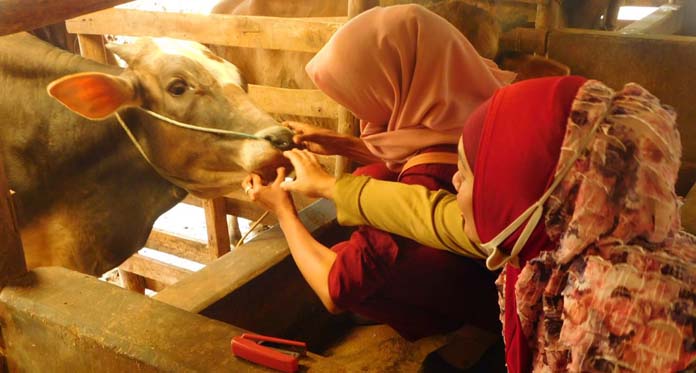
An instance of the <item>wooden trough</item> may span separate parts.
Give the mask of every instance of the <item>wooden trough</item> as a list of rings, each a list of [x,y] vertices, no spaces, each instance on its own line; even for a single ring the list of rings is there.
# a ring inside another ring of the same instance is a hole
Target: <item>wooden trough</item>
[[[321,352],[323,356],[312,354],[301,362],[305,370],[320,372],[355,371],[345,367],[371,368],[388,367],[403,372],[418,366],[424,355],[445,341],[441,339],[429,339],[406,345],[387,331],[379,338],[363,335],[349,317],[329,315],[301,276],[289,254],[286,242],[278,226],[265,232],[252,241],[212,261],[230,246],[221,222],[226,214],[253,216],[241,197],[193,202],[205,206],[218,230],[210,239],[211,244],[177,241],[156,232],[151,239],[172,253],[207,260],[207,267],[193,274],[165,272],[176,280],[151,299],[64,269],[50,267],[26,272],[5,178],[0,166],[0,371],[160,371],[251,372],[268,370],[235,358],[229,351],[230,339],[246,330],[308,341],[311,350]],[[536,51],[569,65],[573,72],[603,80],[615,88],[628,81],[637,81],[677,109],[684,148],[684,162],[678,191],[683,194],[696,178],[696,130],[696,109],[689,101],[696,77],[689,69],[696,61],[696,37],[653,34],[650,27],[629,34],[571,29],[552,29],[554,19],[547,16],[549,1],[531,1],[538,6],[538,28],[513,31],[505,37],[502,44],[523,51]],[[83,54],[104,59],[101,33],[184,37],[208,43],[274,48],[285,47],[316,51],[345,19],[320,20],[274,19],[263,17],[208,16],[140,12],[112,9],[68,21],[69,27],[79,35]],[[292,97],[305,104],[283,105],[283,109],[339,119],[339,130],[351,134],[355,126],[350,114],[317,91],[251,87],[250,93],[263,109],[273,112]],[[348,232],[335,225],[335,213],[328,201],[318,201],[301,211],[301,218],[316,237],[328,245],[344,238]],[[684,23],[695,14],[694,1],[683,4],[681,25],[665,28],[693,34],[696,26]],[[350,1],[352,15],[367,6],[360,1]],[[137,272],[140,258],[130,263],[125,273]],[[215,20],[216,32],[208,33],[202,25]],[[253,32],[219,32],[224,28]],[[277,43],[282,36],[296,41]],[[388,346],[400,353],[390,357]]]

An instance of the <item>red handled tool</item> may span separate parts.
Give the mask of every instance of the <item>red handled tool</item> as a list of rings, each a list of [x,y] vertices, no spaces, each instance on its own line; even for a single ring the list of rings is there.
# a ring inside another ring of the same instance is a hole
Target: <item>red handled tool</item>
[[[231,347],[232,353],[236,356],[264,366],[285,372],[292,373],[298,371],[298,364],[299,356],[306,356],[306,343],[297,341],[289,340],[249,333],[244,333],[241,335],[233,338],[231,342]]]

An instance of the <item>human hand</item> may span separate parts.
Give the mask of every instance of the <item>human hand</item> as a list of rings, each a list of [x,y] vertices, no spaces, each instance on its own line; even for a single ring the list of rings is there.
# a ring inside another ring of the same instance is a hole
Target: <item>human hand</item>
[[[245,191],[252,201],[259,203],[274,214],[279,217],[284,214],[294,214],[296,213],[293,201],[291,195],[279,187],[285,178],[285,168],[279,167],[277,170],[277,178],[270,184],[266,185],[259,175],[255,174],[248,175],[242,182],[242,187]]]
[[[290,160],[295,170],[296,178],[292,181],[284,181],[279,185],[283,190],[301,193],[314,198],[320,197],[329,199],[333,199],[333,188],[337,180],[325,171],[314,154],[306,150],[293,149],[293,150],[283,152],[283,155]]]
[[[293,137],[293,142],[298,145],[302,146],[308,150],[316,154],[327,155],[336,155],[337,145],[341,138],[340,134],[334,131],[300,122],[290,121],[282,122],[282,125],[292,130],[295,134]]]

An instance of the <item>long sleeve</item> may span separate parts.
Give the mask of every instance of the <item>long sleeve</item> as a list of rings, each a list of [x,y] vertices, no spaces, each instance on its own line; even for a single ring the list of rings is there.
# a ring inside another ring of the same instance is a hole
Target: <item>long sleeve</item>
[[[463,230],[461,214],[456,202],[456,196],[443,190],[431,191],[422,186],[382,181],[363,176],[344,175],[336,183],[334,193],[334,201],[336,205],[338,223],[349,226],[367,225],[412,239],[424,245],[453,252],[457,254],[480,259],[487,258],[483,250],[472,244]]]

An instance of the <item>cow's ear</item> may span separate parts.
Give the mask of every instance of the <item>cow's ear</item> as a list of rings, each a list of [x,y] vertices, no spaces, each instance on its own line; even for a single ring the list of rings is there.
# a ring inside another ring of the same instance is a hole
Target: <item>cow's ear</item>
[[[121,77],[98,73],[79,73],[63,77],[49,84],[47,89],[49,94],[71,110],[89,119],[95,120],[102,119],[112,114],[120,108],[138,105],[135,90],[129,81]]]

